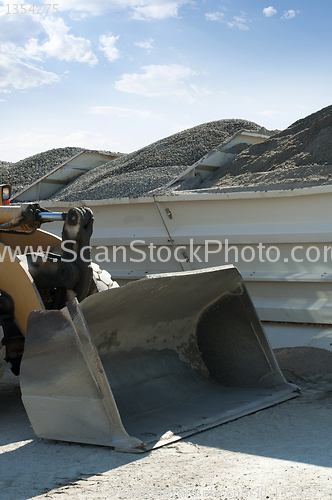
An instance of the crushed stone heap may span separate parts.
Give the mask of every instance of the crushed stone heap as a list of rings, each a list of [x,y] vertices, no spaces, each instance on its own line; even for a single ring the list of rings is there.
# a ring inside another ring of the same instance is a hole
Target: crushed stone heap
[[[13,163],[5,161],[0,161],[0,169],[4,167],[9,167],[13,165]]]
[[[261,127],[255,123],[244,120],[229,119],[216,121],[197,126],[175,134],[122,157],[95,168],[80,177],[54,195],[53,199],[63,201],[72,201],[129,197],[136,197],[145,195],[150,191],[162,186],[178,175],[185,169],[235,133],[243,129],[258,131]]]
[[[73,201],[144,196],[154,194],[207,193],[252,190],[291,189],[332,184],[332,105],[295,122],[285,130],[274,134],[265,142],[247,147],[241,147],[236,158],[213,172],[207,179],[194,189],[190,189],[190,183],[179,182],[167,189],[162,187],[208,153],[222,144],[237,132],[243,130],[261,132],[261,127],[253,122],[232,119],[215,121],[203,124],[173,135],[89,171],[55,194],[52,199],[62,201]],[[44,152],[16,163],[0,162],[0,183],[12,183],[15,192],[19,191],[83,149],[81,148],[62,148]]]
[[[12,185],[13,189],[12,193],[14,194],[29,186],[31,184],[67,160],[81,151],[83,151],[83,148],[65,147],[67,148],[59,148],[46,151],[32,156],[14,163],[0,162],[0,184],[4,184],[8,183]]]
[[[236,156],[233,160],[217,170],[198,187],[190,192],[208,193],[250,190],[256,190],[291,189],[312,186],[318,186],[332,184],[332,105],[295,122],[286,129],[274,135],[269,139],[262,143],[248,147]],[[164,194],[181,193],[181,185],[172,187],[166,191],[160,190],[157,194]]]

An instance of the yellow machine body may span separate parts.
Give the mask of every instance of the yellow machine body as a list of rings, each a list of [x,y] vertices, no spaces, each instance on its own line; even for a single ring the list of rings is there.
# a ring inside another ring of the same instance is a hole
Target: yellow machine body
[[[45,308],[37,288],[28,270],[24,256],[28,251],[35,252],[42,250],[45,252],[49,249],[53,251],[61,246],[61,239],[54,235],[38,228],[33,234],[14,234],[0,233],[0,290],[9,294],[13,299],[15,306],[15,321],[21,332],[25,336],[27,321],[29,313],[34,310],[41,310]],[[18,207],[13,208],[9,206],[0,206],[0,221],[3,223],[19,216],[20,212]]]
[[[140,452],[160,446],[294,397],[296,388],[285,380],[279,368],[257,314],[237,269],[231,266],[168,274],[152,275],[138,281],[87,296],[80,305],[75,297],[57,310],[46,308],[24,257],[27,249],[31,252],[45,251],[57,252],[61,244],[60,238],[34,227],[33,234],[26,234],[30,224],[20,224],[25,207],[0,205],[0,224],[1,228],[14,227],[14,231],[0,231],[0,291],[10,296],[14,305],[13,319],[20,332],[25,349],[19,371],[23,402],[35,433],[42,438],[110,446],[120,451]],[[5,355],[0,344],[0,377],[3,373],[1,360]],[[1,191],[8,194],[6,185]]]

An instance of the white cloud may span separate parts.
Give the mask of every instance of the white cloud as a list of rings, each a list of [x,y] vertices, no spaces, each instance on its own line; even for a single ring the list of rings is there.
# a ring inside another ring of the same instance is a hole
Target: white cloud
[[[149,50],[153,49],[152,42],[155,41],[151,38],[150,38],[144,42],[136,42],[133,44],[141,48]]]
[[[25,14],[6,14],[6,8],[2,9],[2,11],[0,6],[0,41],[11,42],[17,44],[22,44],[29,38],[38,35],[42,31],[42,27],[40,21],[41,16],[36,14],[34,15],[29,11]],[[3,3],[7,3],[11,7],[9,0]],[[23,5],[30,6],[22,2]]]
[[[243,17],[238,16],[234,16],[232,22],[227,22],[227,25],[231,28],[236,27],[241,30],[249,30],[249,27],[244,23],[246,23],[246,19]]]
[[[65,135],[46,134],[35,132],[31,132],[18,135],[2,136],[0,138],[1,160],[14,162],[32,155],[51,149],[71,146],[74,147],[81,147],[91,149],[119,150],[119,144],[115,142],[110,142],[107,134],[105,135],[81,130]]]
[[[287,20],[295,17],[296,13],[299,13],[299,11],[289,10],[287,11],[285,11],[283,16],[282,17],[283,19],[287,19]]]
[[[37,39],[31,39],[26,46],[26,53],[29,58],[46,56],[47,57],[55,57],[60,60],[64,60],[68,62],[73,61],[87,63],[92,66],[97,64],[98,60],[92,50],[90,41],[84,38],[68,34],[70,27],[67,26],[62,18],[46,18],[40,21],[48,37],[49,38],[40,45],[38,45]]]
[[[0,87],[6,87],[11,86],[17,89],[24,89],[57,82],[61,79],[54,73],[45,71],[23,62],[9,54],[0,53]]]
[[[132,18],[138,20],[160,20],[165,19],[169,17],[178,17],[178,9],[179,7],[178,2],[165,3],[163,2],[157,4],[156,5],[154,1],[153,4],[144,6],[134,6],[133,11]]]
[[[164,115],[160,114],[156,114],[148,111],[136,110],[127,108],[123,108],[111,106],[96,106],[90,108],[90,113],[95,115],[116,116],[126,118],[134,117],[153,120],[159,120],[164,118]]]
[[[201,97],[204,96],[212,94],[210,93],[212,92],[206,89],[198,89],[197,85],[191,84],[188,86],[192,89],[193,93],[193,96]]]
[[[100,15],[104,12],[112,10],[128,10],[131,18],[138,20],[161,20],[170,17],[178,17],[178,11],[181,6],[190,3],[190,0],[106,0],[97,0],[93,2],[86,0],[63,0],[58,6],[60,11],[71,10],[82,12],[87,12],[92,15]]]
[[[24,40],[28,39],[24,46],[14,43],[10,36],[2,46],[6,48],[6,52],[22,59],[32,59],[41,61],[45,57],[55,57],[60,60],[84,62],[94,66],[98,61],[92,50],[90,41],[81,37],[77,37],[68,33],[70,29],[66,24],[62,18],[46,17],[42,18],[38,16],[39,26],[39,31],[46,34],[46,39],[40,44],[38,39],[30,36],[29,30]]]
[[[18,8],[18,14],[6,14],[6,9],[0,10],[0,40],[7,44],[12,44],[10,53],[14,53],[14,48],[17,47],[15,54],[19,58],[41,60],[45,57],[55,57],[59,60],[85,62],[91,65],[95,65],[98,61],[97,57],[93,54],[89,40],[69,34],[70,29],[62,18],[58,16],[45,15],[34,13],[28,9],[34,6],[30,3],[18,4],[13,0],[6,0],[6,4],[11,12]],[[41,43],[38,42],[37,36],[45,40]],[[42,9],[45,13],[46,7],[40,5]],[[22,11],[22,6],[26,11],[23,15]],[[35,11],[38,11],[37,6],[35,3]]]
[[[0,102],[6,102],[6,100],[4,99],[0,99]]]
[[[89,13],[85,12],[79,13],[75,12],[71,12],[70,14],[70,18],[75,21],[80,21],[88,17],[89,17]]]
[[[218,11],[217,12],[211,13],[206,13],[205,16],[206,20],[209,21],[222,21],[224,17],[224,14]]]
[[[0,142],[1,146],[11,146],[9,145],[25,147],[30,146],[34,147],[36,144],[40,143],[42,148],[51,141],[49,140],[54,141],[56,136],[52,134],[40,134],[32,132],[22,134],[19,136],[14,135],[14,136],[1,137]]]
[[[116,144],[110,144],[109,139],[101,134],[88,132],[88,131],[81,130],[70,134],[61,139],[61,143],[64,144],[77,147],[81,147],[89,149],[93,149],[108,148],[113,146]]]
[[[11,93],[11,90],[5,89],[4,89],[0,89],[0,92],[4,93],[8,93],[6,94]]]
[[[271,118],[275,116],[282,115],[282,113],[280,111],[267,109],[260,112],[258,113],[262,116]]]
[[[103,51],[109,61],[112,62],[120,57],[120,53],[119,51],[115,46],[116,41],[118,40],[119,36],[116,37],[111,35],[102,35],[99,40],[100,44],[99,49]]]
[[[40,152],[43,151],[54,148],[55,136],[50,134],[25,133],[25,134],[6,136],[0,136],[1,160],[14,162]]]
[[[268,7],[263,9],[263,13],[264,13],[266,17],[270,17],[276,14],[277,14],[277,10],[272,6]]]
[[[240,29],[241,30],[249,30],[249,28],[246,24],[246,20],[243,15],[241,16],[234,16],[232,21],[227,22],[227,25],[231,28],[236,27]],[[221,11],[217,11],[213,13],[207,13],[206,12],[205,17],[207,21],[215,21],[226,22],[226,21],[224,17],[224,13],[220,12]]]
[[[57,82],[61,79],[54,73],[45,71],[29,61],[42,61],[46,58],[53,57],[65,62],[76,61],[93,65],[97,64],[98,60],[92,50],[90,40],[69,34],[70,27],[68,27],[62,18],[46,16],[29,13],[28,9],[31,4],[25,4],[28,13],[22,15],[7,15],[0,11],[0,39],[6,35],[0,46],[0,87],[11,86],[18,89],[24,89],[51,83]],[[45,36],[41,42],[35,37],[30,35]],[[17,25],[10,20],[18,17]],[[31,15],[36,19],[31,21]],[[23,18],[27,20],[23,22]]]
[[[141,74],[134,73],[130,74],[123,74],[121,78],[115,82],[114,86],[119,91],[151,97],[165,97],[179,99],[183,99],[189,102],[194,102],[195,98],[201,95],[206,95],[206,91],[201,92],[191,87],[186,82],[191,76],[195,76],[197,73],[188,67],[174,64],[168,65],[151,65],[142,67],[143,73]]]

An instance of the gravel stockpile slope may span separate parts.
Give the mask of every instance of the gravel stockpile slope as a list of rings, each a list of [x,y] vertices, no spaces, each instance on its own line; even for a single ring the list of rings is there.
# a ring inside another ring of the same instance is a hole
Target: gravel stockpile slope
[[[57,193],[53,199],[63,201],[72,201],[143,196],[151,192],[161,194],[178,194],[182,191],[196,193],[250,190],[291,189],[308,186],[332,184],[332,105],[303,119],[299,120],[285,130],[277,133],[263,143],[244,148],[240,145],[237,158],[220,168],[201,184],[191,181],[179,183],[166,190],[162,187],[201,158],[240,130],[260,131],[260,126],[252,122],[232,119],[211,122],[191,128],[158,141],[137,151],[107,163],[86,173]],[[15,193],[27,186],[78,152],[83,148],[61,148],[44,152],[16,163],[0,162],[0,183],[12,183]]]
[[[203,124],[168,137],[127,155],[101,166],[97,167],[83,175],[55,195],[54,199],[64,201],[73,201],[93,199],[102,199],[122,197],[132,197],[145,195],[150,191],[165,184],[190,165],[194,163],[207,153],[238,131],[243,129],[260,131],[260,125],[244,120],[232,120],[221,120]]]
[[[10,183],[13,187],[13,194],[17,193],[53,169],[84,149],[82,148],[67,147],[49,150],[35,155],[19,161],[15,163],[0,162],[0,184]]]
[[[172,178],[174,178],[187,168],[186,164],[185,166],[153,167],[148,167],[142,171],[135,171],[124,172],[117,174],[116,171],[109,174],[107,178],[95,179],[92,185],[86,190],[86,174],[75,180],[75,186],[69,185],[61,191],[54,195],[54,199],[67,201],[93,199],[132,197],[144,196],[147,192],[166,184]]]
[[[291,189],[309,186],[332,184],[332,105],[303,119],[299,120],[283,131],[278,133],[263,143],[251,146],[243,151],[231,162],[220,168],[201,184],[194,192],[215,192],[249,190]],[[180,192],[174,188],[167,192]]]
[[[13,165],[13,163],[4,161],[0,161],[0,169],[1,169],[5,167],[11,167],[9,166]]]

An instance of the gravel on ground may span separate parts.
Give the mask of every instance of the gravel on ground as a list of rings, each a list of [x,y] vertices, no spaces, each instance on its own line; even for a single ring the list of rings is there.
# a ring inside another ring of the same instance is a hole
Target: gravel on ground
[[[321,349],[314,353],[317,364],[310,367],[310,373],[296,373],[296,362],[301,364],[301,353],[292,353],[294,364],[288,364],[287,379],[300,386],[302,394],[293,399],[144,454],[129,454],[115,452],[108,448],[43,440],[35,437],[20,399],[18,380],[8,371],[0,382],[0,464],[2,473],[0,477],[0,494],[2,500],[111,500],[159,500],[163,499],[228,500],[311,500],[332,498],[332,451],[330,439],[332,420],[332,372],[319,373],[322,366]]]

